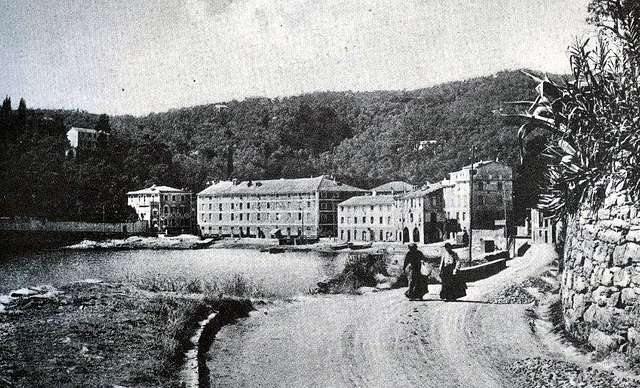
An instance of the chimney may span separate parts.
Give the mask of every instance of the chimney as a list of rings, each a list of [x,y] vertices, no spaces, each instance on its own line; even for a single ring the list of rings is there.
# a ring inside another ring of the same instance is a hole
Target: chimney
[[[234,186],[238,185],[238,181],[237,178],[233,178],[232,181],[232,185]]]

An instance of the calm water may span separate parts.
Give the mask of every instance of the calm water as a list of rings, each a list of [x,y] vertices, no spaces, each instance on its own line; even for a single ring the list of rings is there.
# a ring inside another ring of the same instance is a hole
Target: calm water
[[[252,287],[261,290],[267,294],[282,296],[293,296],[305,293],[319,281],[343,269],[346,255],[342,254],[336,256],[307,252],[288,252],[280,254],[272,254],[246,249],[205,249],[203,250],[147,250],[125,251],[59,250],[34,253],[4,254],[0,257],[0,293],[26,286],[45,284],[57,285],[89,278],[96,278],[114,282],[132,282],[144,284],[181,284],[194,281],[222,284],[240,276],[249,281]]]

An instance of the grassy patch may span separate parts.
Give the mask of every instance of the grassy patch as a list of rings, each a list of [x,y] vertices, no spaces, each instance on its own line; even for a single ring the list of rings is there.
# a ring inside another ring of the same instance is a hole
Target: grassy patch
[[[219,298],[224,296],[228,296],[246,298],[261,298],[268,299],[272,298],[285,299],[289,297],[290,291],[283,287],[280,289],[275,288],[269,289],[249,279],[246,275],[239,273],[228,274],[216,281],[178,277],[166,275],[162,275],[139,277],[128,274],[125,281],[127,284],[131,284],[140,289],[155,292],[192,293],[214,295]]]
[[[65,293],[56,300],[38,304],[32,304],[11,313],[0,314],[0,386],[7,381],[18,387],[43,386],[102,386],[121,385],[126,386],[165,387],[180,386],[177,375],[183,361],[183,354],[193,346],[190,340],[199,327],[198,321],[207,317],[210,313],[224,308],[226,299],[211,295],[171,295],[142,292],[132,287],[108,284],[73,284],[63,287]]]

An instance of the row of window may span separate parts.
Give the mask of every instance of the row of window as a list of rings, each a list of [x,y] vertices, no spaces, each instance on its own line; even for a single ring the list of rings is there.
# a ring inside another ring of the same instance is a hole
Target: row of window
[[[200,215],[201,221],[212,221],[215,219],[221,221],[226,218],[231,221],[250,221],[251,218],[250,215],[253,214],[255,215],[254,219],[257,221],[284,220],[289,220],[296,219],[303,222],[303,213],[299,212],[292,215],[292,213],[281,214],[279,213],[228,213],[228,217],[224,217],[224,213],[217,213],[217,215],[214,213],[201,213]],[[305,218],[309,218],[308,216]]]
[[[438,197],[433,196],[429,196],[431,197],[424,198],[424,201],[425,205],[429,205],[429,204],[433,207],[441,205],[441,202]],[[408,200],[404,200],[406,205],[407,205],[412,208],[421,207],[423,206],[423,200],[421,199],[410,199]]]
[[[249,227],[244,228],[231,226],[229,230],[231,235],[250,236],[256,236],[262,238],[267,237],[266,234],[270,232],[268,230],[265,234],[265,231],[259,227],[255,228]],[[201,230],[203,234],[210,234],[216,233],[220,235],[224,234],[224,230],[222,226],[217,227],[217,229],[211,226],[206,227],[201,225]],[[285,232],[288,237],[296,234],[292,234],[292,227],[287,227]],[[297,236],[301,236],[303,229],[299,227],[293,230],[297,231]],[[311,230],[311,227],[305,227],[306,231],[305,235],[308,235]],[[279,228],[276,224],[275,228]]]
[[[251,202],[243,203],[241,202],[236,204],[232,202],[226,204],[226,206],[222,203],[218,203],[217,206],[212,203],[204,204],[203,202],[200,206],[200,210],[212,210],[217,207],[218,211],[222,211],[224,207],[227,210],[243,210],[243,206],[246,209],[252,209]],[[265,205],[266,209],[292,209],[291,202],[287,202],[286,205],[278,202],[272,205],[270,202],[266,202]],[[262,208],[262,202],[258,202],[252,207],[258,209]],[[311,201],[306,201],[306,207],[311,209]],[[302,207],[302,204],[301,204],[293,208],[298,208]],[[321,203],[321,208],[322,210],[322,205],[326,205]]]
[[[156,202],[160,200],[164,201],[168,201],[170,200],[174,202],[190,202],[190,195],[188,194],[140,194],[136,195],[132,195],[128,198],[133,202],[144,203],[150,202],[155,200]]]
[[[258,195],[238,196],[233,194],[225,195],[206,195],[198,196],[202,199],[210,200],[224,198],[232,198],[237,199],[241,201],[245,200],[281,200],[285,198],[290,199],[315,199],[315,194],[311,193],[287,193],[289,194],[267,195]],[[340,199],[340,192],[320,192],[319,198],[324,199]]]
[[[416,198],[412,199],[404,200],[404,203],[409,207],[413,208],[422,206],[422,199]],[[366,207],[362,206],[340,206],[340,211],[345,212],[350,213],[354,212],[358,210],[364,211]],[[392,207],[396,208],[396,205],[370,205],[368,210],[373,211],[377,208],[380,212],[386,209],[386,211],[391,211]],[[435,207],[441,204],[437,197],[429,197],[426,201]]]
[[[358,224],[358,217],[347,217],[346,219],[347,223],[351,223],[352,220],[353,225],[354,224]],[[384,217],[380,216],[378,219],[378,222],[381,226],[384,222]],[[366,224],[367,222],[367,217],[363,216],[364,217],[361,217],[362,224]],[[390,225],[392,220],[391,216],[389,216],[385,219],[387,220],[387,225]],[[371,217],[369,218],[370,224],[374,224],[375,222],[375,217]],[[345,217],[340,217],[340,224],[344,224],[345,222]]]
[[[340,210],[341,212],[345,212],[345,208],[346,208],[346,212],[355,212],[356,210],[360,210],[364,211],[365,209],[364,207],[350,206],[340,206]],[[377,207],[379,211],[384,211],[382,210],[386,209],[386,211],[391,211],[392,205],[372,205],[369,208],[370,211],[374,211],[375,207],[377,206]],[[395,204],[393,207],[395,208]]]
[[[314,223],[315,221],[314,217],[310,216],[303,217],[303,213],[289,213],[283,214],[277,213],[230,213],[226,215],[223,213],[200,213],[199,220],[203,222],[225,221],[230,222],[273,222],[278,221],[289,222],[293,222],[297,221],[301,223]],[[319,221],[320,224],[333,224],[335,219],[333,214],[320,214]],[[251,218],[251,214],[256,216]]]
[[[358,240],[358,237],[360,237],[362,241],[375,241],[376,237],[375,232],[371,231],[362,231],[359,233],[355,230],[346,230],[340,229],[340,239],[350,241],[353,236],[353,240]],[[396,241],[395,237],[394,232],[380,230],[377,237],[379,240],[377,241]]]
[[[280,200],[285,198],[294,199],[315,199],[315,193],[289,193],[287,194],[275,194],[253,195],[245,195],[230,194],[208,195],[198,195],[199,199],[211,200],[216,199],[222,199],[229,198],[241,200]]]

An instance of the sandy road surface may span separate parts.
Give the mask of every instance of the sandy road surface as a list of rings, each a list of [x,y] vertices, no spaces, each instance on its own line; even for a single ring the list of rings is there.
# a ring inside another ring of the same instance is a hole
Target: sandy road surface
[[[552,356],[532,333],[524,314],[525,305],[498,305],[483,303],[484,295],[543,270],[554,254],[550,246],[533,246],[525,257],[511,261],[508,268],[495,276],[469,285],[468,296],[459,302],[447,303],[437,300],[439,286],[433,286],[423,302],[411,302],[405,299],[403,289],[360,296],[330,296],[308,297],[301,301],[261,311],[236,325],[223,328],[210,352],[211,385],[215,387],[275,386],[286,387],[495,387],[510,387],[510,377],[502,373],[504,366],[515,359],[537,356]]]

